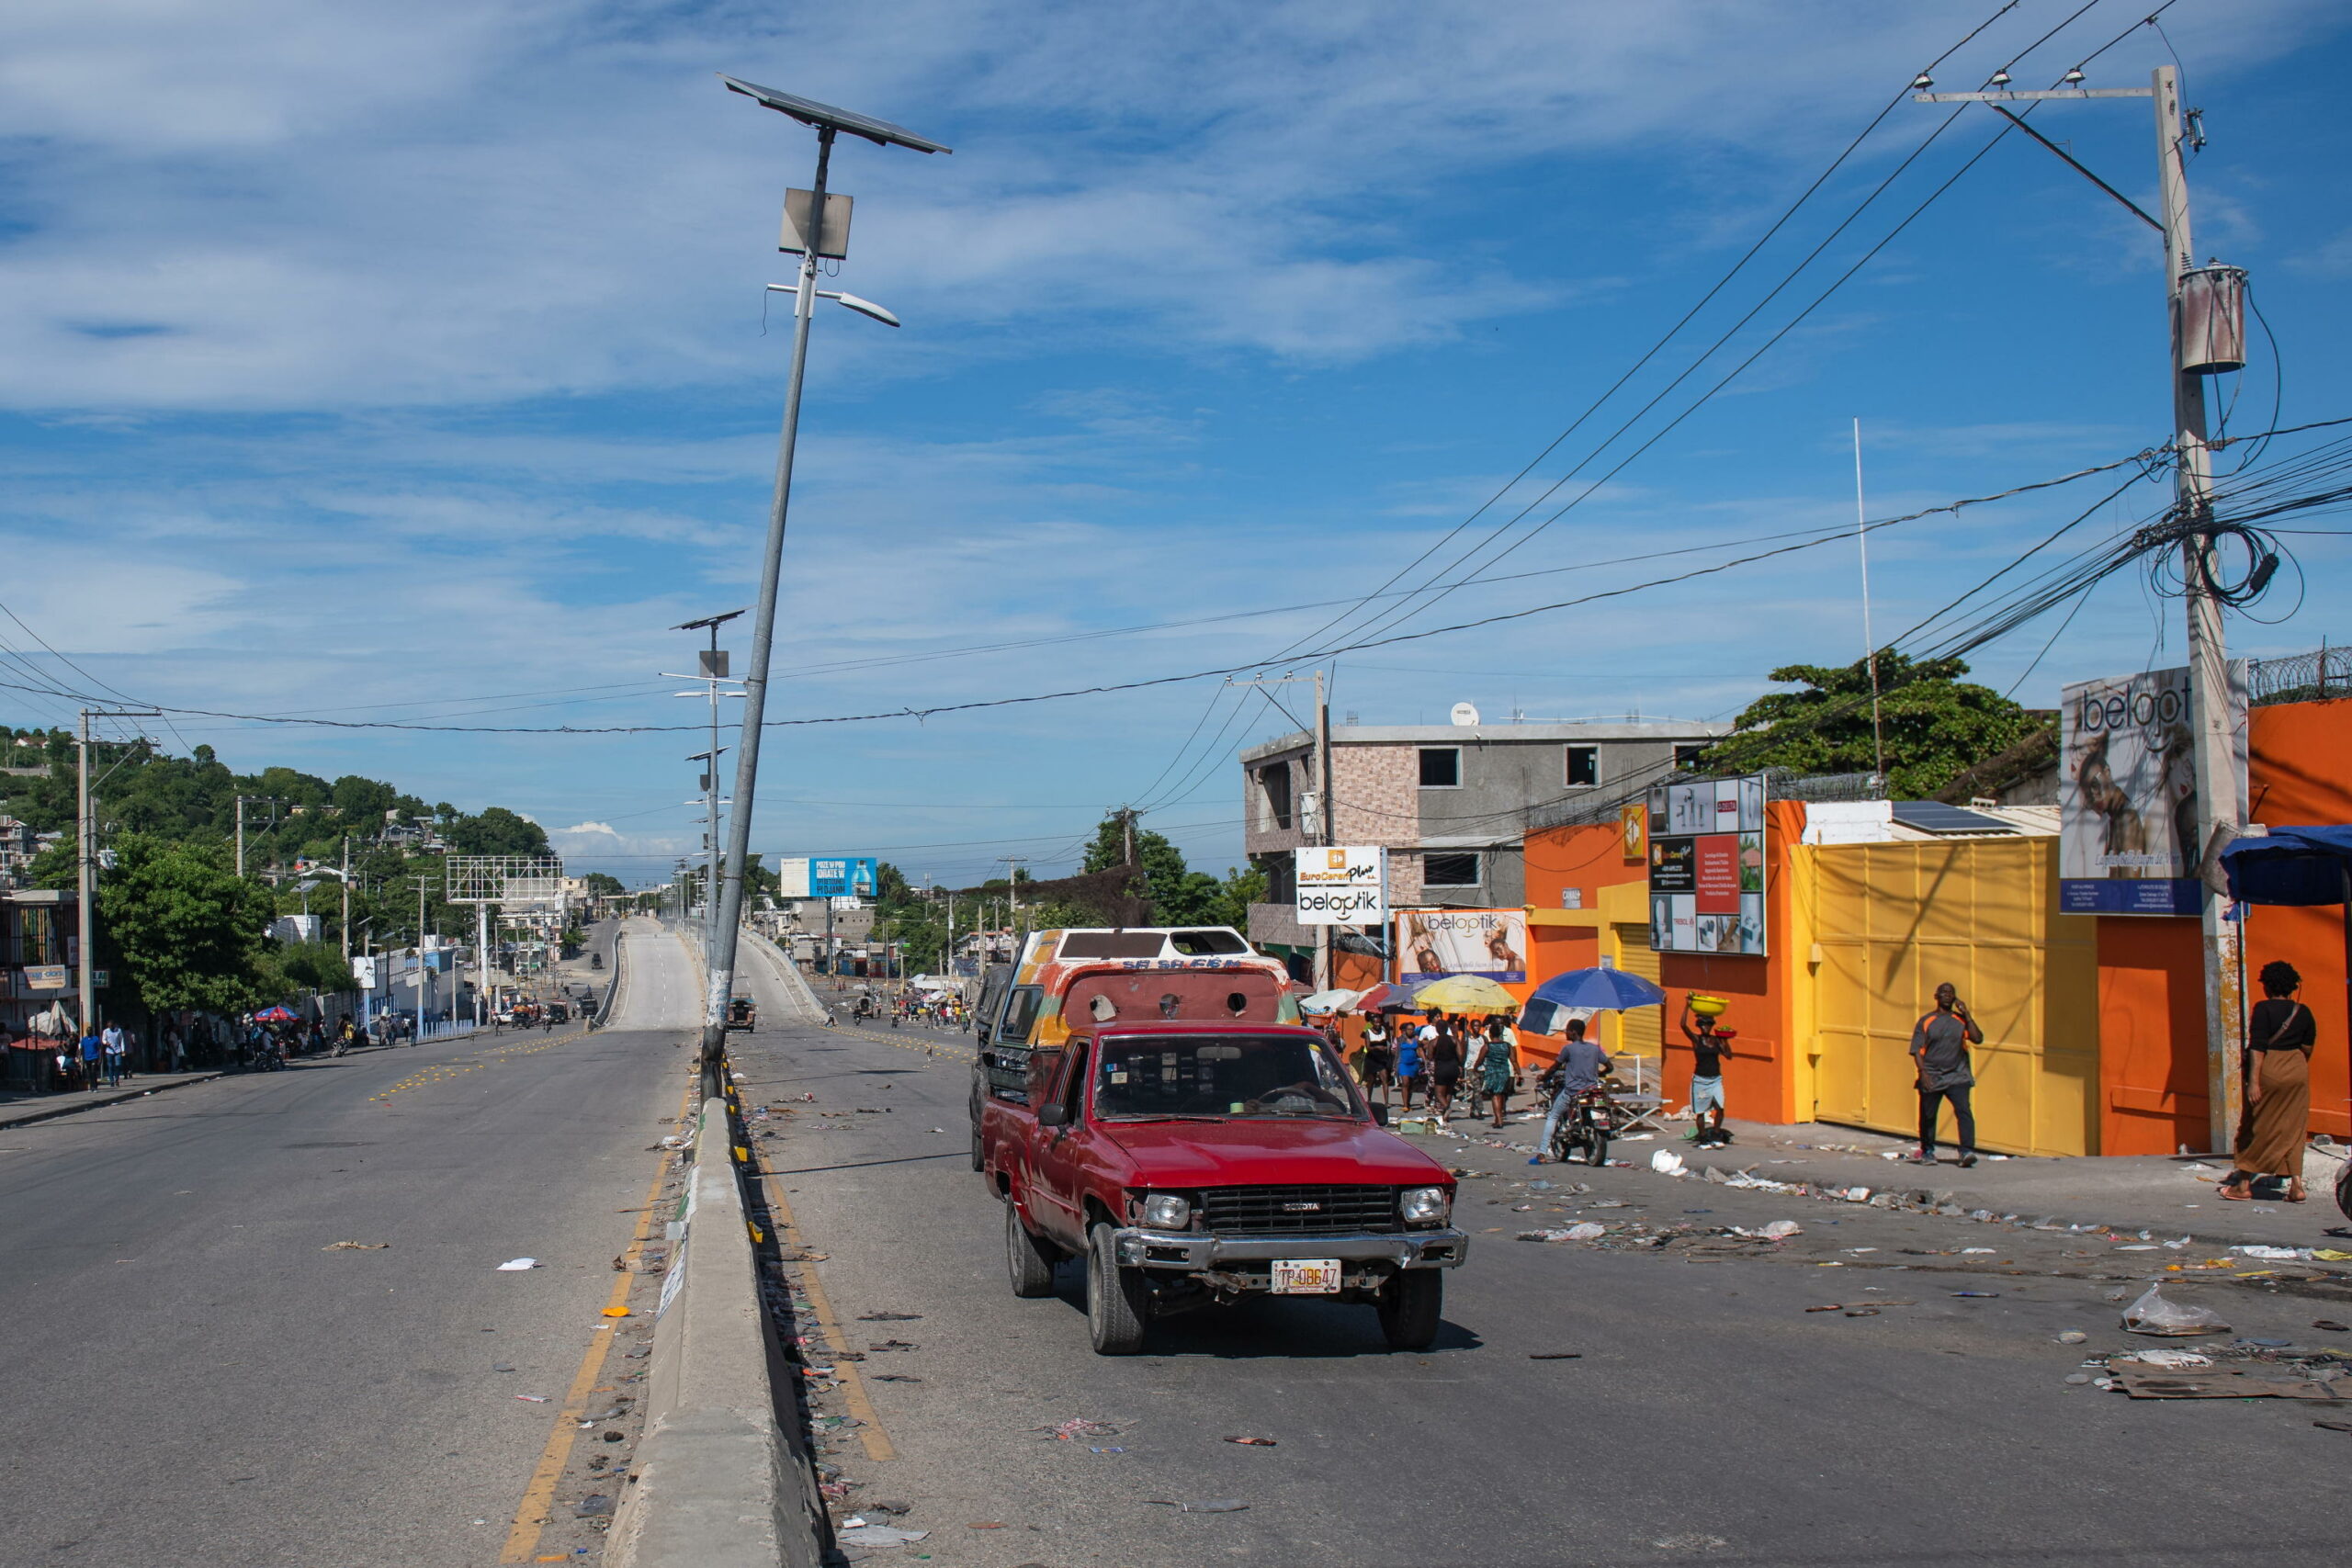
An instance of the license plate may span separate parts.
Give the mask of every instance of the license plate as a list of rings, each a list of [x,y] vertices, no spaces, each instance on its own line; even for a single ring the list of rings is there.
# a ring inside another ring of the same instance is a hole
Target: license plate
[[[1341,1287],[1341,1269],[1340,1259],[1309,1259],[1306,1260],[1276,1260],[1272,1263],[1272,1289],[1273,1293],[1289,1294],[1337,1293]]]

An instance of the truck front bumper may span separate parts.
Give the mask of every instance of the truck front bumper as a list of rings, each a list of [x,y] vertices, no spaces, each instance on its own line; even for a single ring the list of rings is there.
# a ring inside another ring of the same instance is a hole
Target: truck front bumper
[[[1115,1255],[1121,1265],[1182,1272],[1231,1274],[1280,1260],[1325,1258],[1351,1263],[1385,1263],[1397,1269],[1457,1267],[1466,1258],[1467,1233],[1452,1227],[1391,1233],[1354,1233],[1238,1237],[1193,1232],[1170,1232],[1126,1226],[1114,1232]]]

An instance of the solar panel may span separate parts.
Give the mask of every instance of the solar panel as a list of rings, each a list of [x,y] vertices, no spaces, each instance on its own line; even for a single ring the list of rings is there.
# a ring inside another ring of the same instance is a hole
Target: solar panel
[[[2016,826],[1984,813],[1932,801],[1899,801],[1892,803],[1892,815],[1894,821],[1920,831],[1948,834],[2017,834]]]
[[[752,97],[756,102],[813,127],[843,130],[883,145],[897,144],[927,153],[952,152],[952,149],[877,118],[835,107],[722,74],[719,79],[732,91]]]

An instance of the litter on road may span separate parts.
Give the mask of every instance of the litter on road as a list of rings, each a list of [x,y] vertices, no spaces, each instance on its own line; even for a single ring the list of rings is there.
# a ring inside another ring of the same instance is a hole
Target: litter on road
[[[2163,1296],[2161,1286],[2153,1284],[2122,1314],[2122,1328],[2132,1333],[2155,1337],[2188,1337],[2229,1332],[2229,1325],[2209,1308],[2177,1303]]]
[[[1216,1499],[1179,1502],[1171,1500],[1146,1499],[1148,1505],[1178,1507],[1182,1512],[1199,1513],[1226,1513],[1242,1511],[1250,1507],[1247,1502],[1238,1499]]]
[[[536,1258],[526,1257],[513,1259],[497,1266],[497,1271],[524,1271],[537,1268],[539,1264]]]
[[[368,1243],[352,1240],[343,1240],[326,1246],[322,1250],[374,1250],[388,1249],[390,1244],[387,1243]]]

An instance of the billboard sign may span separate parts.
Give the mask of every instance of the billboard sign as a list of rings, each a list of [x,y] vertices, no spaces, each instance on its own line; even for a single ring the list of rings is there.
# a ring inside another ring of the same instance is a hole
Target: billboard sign
[[[1295,850],[1296,919],[1303,925],[1348,925],[1385,924],[1387,915],[1385,849],[1377,847],[1317,846]]]
[[[1655,951],[1760,955],[1765,954],[1765,780],[1759,775],[1653,785],[1646,810],[1652,947]]]
[[[1402,984],[1411,988],[1452,975],[1476,975],[1501,984],[1518,984],[1526,981],[1527,925],[1524,908],[1504,909],[1410,909],[1396,912],[1396,951]]]
[[[877,861],[872,857],[813,857],[809,860],[811,897],[874,898],[877,894]]]
[[[378,975],[377,961],[374,956],[366,954],[355,954],[348,960],[357,988],[363,991],[372,991],[378,988]]]
[[[2060,774],[2060,907],[2065,913],[2196,915],[2202,910],[2188,670],[2182,667],[2067,685],[2063,694]],[[2247,752],[2246,665],[2232,660],[2227,677],[2233,760],[2240,799],[2245,798]]]
[[[875,857],[821,856],[784,858],[775,863],[780,883],[779,897],[796,899],[824,898],[874,898],[878,894],[877,862]]]

